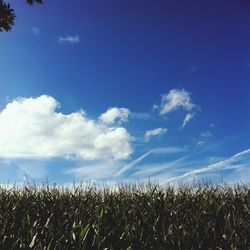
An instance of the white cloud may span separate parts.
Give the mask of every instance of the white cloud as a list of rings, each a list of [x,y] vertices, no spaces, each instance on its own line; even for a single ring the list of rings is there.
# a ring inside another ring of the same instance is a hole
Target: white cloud
[[[130,115],[129,115],[131,119],[144,120],[150,120],[152,118],[150,114],[149,113],[139,112],[130,112]]]
[[[209,126],[211,128],[213,128],[215,126],[212,122]]]
[[[60,43],[70,43],[75,44],[73,43],[78,43],[80,42],[80,38],[77,34],[76,36],[71,36],[59,37],[58,40]]]
[[[163,93],[160,107],[158,107],[160,110],[160,115],[165,115],[171,112],[181,108],[187,111],[190,111],[198,107],[192,102],[191,95],[190,93],[183,89],[182,90],[174,89],[168,93],[168,94],[164,94]],[[153,108],[155,109],[155,104]]]
[[[96,120],[92,120],[87,117],[84,111],[75,112],[67,115],[56,111],[60,104],[51,96],[43,95],[36,98],[18,98],[7,104],[0,114],[0,157],[12,159],[19,158],[40,158],[63,157],[75,157],[88,160],[101,159],[127,159],[132,152],[130,143],[132,138],[124,127],[110,126],[100,123]]]
[[[167,132],[167,129],[163,128],[157,128],[152,130],[146,131],[146,132],[144,136],[145,141],[148,142],[151,138],[151,137],[155,136],[159,136]]]
[[[132,168],[138,164],[144,159],[150,155],[153,154],[172,154],[176,153],[185,152],[186,150],[182,148],[174,147],[166,147],[162,148],[156,148],[145,153],[129,163],[120,169],[114,176],[115,177],[121,176],[122,174]]]
[[[205,141],[198,141],[196,145],[196,149],[202,147],[205,143]]]
[[[104,123],[105,124],[111,125],[115,123],[116,121],[121,122],[127,121],[128,117],[130,113],[129,109],[125,108],[121,108],[113,107],[114,108],[109,108],[105,113],[101,114],[99,118],[100,122]]]
[[[201,137],[203,137],[208,138],[213,136],[211,132],[210,131],[206,131],[206,132],[201,133]]]
[[[32,33],[35,35],[40,35],[40,29],[36,27],[33,27],[32,29]]]
[[[245,64],[249,69],[250,67],[250,62],[245,62]]]
[[[188,69],[189,71],[194,73],[198,71],[199,69],[199,67],[197,66],[193,66]]]
[[[241,158],[245,156],[250,154],[250,149],[248,149],[246,150],[236,154],[229,158],[207,166],[189,171],[185,173],[182,175],[171,178],[167,180],[167,182],[171,182],[186,178],[188,178],[194,176],[198,174],[204,173],[216,170],[226,169],[232,166],[230,165],[242,159]],[[236,165],[236,167],[238,166],[240,165]],[[242,164],[241,166],[243,166]]]
[[[148,151],[148,152],[142,155],[129,163],[120,169],[114,176],[115,177],[117,177],[121,175],[128,170],[132,168],[144,159],[151,154],[152,154],[152,151]]]
[[[29,179],[29,177],[33,179],[45,178],[48,174],[47,170],[46,169],[45,164],[44,162],[32,161],[27,161],[18,163],[19,168],[25,176],[26,175]]]
[[[95,179],[93,180],[98,180],[111,177],[118,171],[121,164],[121,162],[112,160],[107,160],[103,161],[99,161],[88,164],[83,164],[83,166],[78,167],[70,169],[66,171],[65,170],[65,174],[70,174],[74,176],[76,177],[74,178],[83,178],[86,180]]]
[[[134,173],[133,176],[136,176],[142,178],[149,178],[156,177],[157,179],[162,177],[163,173],[165,173],[167,169],[168,175],[171,171],[172,173],[172,169],[182,167],[180,166],[184,166],[186,167],[188,165],[186,161],[185,161],[188,157],[189,156],[185,156],[183,157],[182,157],[172,161],[161,163],[152,163],[141,165],[140,164],[139,170]]]
[[[183,121],[183,123],[181,129],[182,129],[190,122],[193,117],[194,117],[195,113],[190,113],[186,114],[186,115]]]

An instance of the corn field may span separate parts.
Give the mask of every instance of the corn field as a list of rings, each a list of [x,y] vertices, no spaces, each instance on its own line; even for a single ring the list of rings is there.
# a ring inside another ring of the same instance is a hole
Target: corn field
[[[247,185],[227,186],[181,186],[177,188],[169,186],[163,188],[157,185],[135,186],[120,186],[116,190],[107,188],[98,188],[94,185],[86,188],[80,187],[68,188],[53,186],[46,186],[40,187],[32,186],[8,188],[0,187],[0,249],[97,249],[133,249],[137,250],[144,249],[221,249],[226,250],[233,249],[250,250],[250,189]]]

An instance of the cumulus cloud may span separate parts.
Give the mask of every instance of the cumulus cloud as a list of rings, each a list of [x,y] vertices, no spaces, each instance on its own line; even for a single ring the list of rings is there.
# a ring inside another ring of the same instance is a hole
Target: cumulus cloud
[[[106,159],[125,159],[129,157],[132,152],[131,143],[132,138],[125,128],[101,123],[97,120],[89,119],[84,111],[81,111],[69,114],[64,114],[56,111],[60,104],[51,96],[43,95],[36,98],[18,98],[7,104],[0,114],[0,157],[12,159],[19,158],[40,158],[63,157],[74,157],[87,160]]]
[[[33,27],[32,29],[32,33],[35,35],[40,35],[40,29],[36,27]]]
[[[130,113],[129,109],[125,108],[121,108],[113,107],[114,108],[109,108],[105,113],[101,114],[99,118],[100,122],[104,123],[105,124],[111,125],[115,123],[117,120],[120,123],[126,121],[127,121],[128,117]]]
[[[163,128],[157,128],[155,129],[146,131],[145,135],[144,136],[145,141],[148,142],[151,138],[151,137],[155,136],[159,136],[167,132],[167,129]]]
[[[172,89],[168,94],[164,94],[163,93],[160,107],[158,107],[160,111],[160,115],[165,115],[176,110],[181,108],[187,111],[190,111],[196,108],[196,105],[192,102],[191,95],[190,93],[183,89],[182,90],[174,89]],[[155,110],[155,105],[154,108]]]
[[[78,43],[80,42],[80,38],[77,34],[76,36],[71,36],[59,37],[58,40],[60,43],[70,43],[75,44],[73,43]]]
[[[182,128],[181,126],[182,129],[190,122],[193,117],[194,117],[195,113],[188,113],[185,117],[183,121]]]

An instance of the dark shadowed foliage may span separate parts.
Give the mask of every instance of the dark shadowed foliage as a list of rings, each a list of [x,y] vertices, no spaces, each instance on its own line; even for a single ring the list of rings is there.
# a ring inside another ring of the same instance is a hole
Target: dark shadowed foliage
[[[2,0],[0,0],[0,32],[5,31],[10,31],[14,24],[14,21],[16,17],[15,12],[11,7],[12,6],[8,3]],[[43,0],[26,0],[26,2],[30,5],[34,4],[32,3],[36,3],[40,4],[43,3]]]
[[[171,187],[161,188],[157,186],[149,185],[145,187],[123,186],[116,190],[105,188],[101,189],[94,186],[87,188],[78,187],[69,189],[54,187],[25,187],[21,189],[13,188],[8,190],[4,188],[0,189],[0,249],[136,249],[188,249],[209,249],[246,250],[250,249],[250,188],[242,185],[232,187],[184,186],[175,189]]]

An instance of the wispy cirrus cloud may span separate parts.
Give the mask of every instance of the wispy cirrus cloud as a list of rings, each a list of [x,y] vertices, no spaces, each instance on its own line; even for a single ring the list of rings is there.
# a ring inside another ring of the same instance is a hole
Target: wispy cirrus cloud
[[[214,136],[212,134],[210,131],[206,131],[201,133],[201,137],[209,138]]]
[[[40,35],[40,29],[37,27],[32,27],[32,33],[37,36]]]
[[[152,119],[151,115],[149,113],[143,112],[130,112],[130,115],[129,115],[131,119],[140,120],[148,120]]]
[[[183,152],[187,151],[185,150],[187,149],[176,147],[166,147],[162,148],[156,148],[149,151],[143,154],[134,160],[122,167],[114,176],[114,177],[118,177],[122,175],[129,170],[134,167],[147,157],[152,154],[173,154]]]
[[[199,70],[199,67],[197,66],[193,66],[189,68],[188,71],[195,73]]]
[[[64,170],[64,174],[69,174],[74,176],[75,178],[80,179],[91,180],[89,179],[95,180],[106,179],[110,179],[119,169],[122,166],[120,161],[109,160],[106,160],[102,161],[97,161],[93,162],[83,163],[78,167],[74,167],[65,171]]]
[[[45,178],[48,174],[48,173],[46,169],[46,163],[41,161],[22,161],[17,164],[21,172],[29,178],[36,179],[40,179]]]
[[[72,36],[66,35],[68,36],[60,36],[58,39],[59,43],[68,43],[75,44],[80,42],[80,37],[78,35]]]
[[[160,163],[146,164],[142,165],[133,175],[133,177],[142,178],[156,177],[156,178],[161,176],[162,172],[164,172],[167,170],[168,172],[172,172],[171,170],[174,168],[182,166],[187,166],[187,164],[186,159],[190,157],[189,156],[185,156],[183,157],[182,157],[172,161]]]
[[[145,132],[144,139],[147,143],[152,137],[159,136],[160,136],[166,133],[167,133],[167,129],[165,128],[158,128],[150,130],[149,130]]]
[[[250,62],[245,62],[245,66],[249,68],[250,68]]]
[[[196,113],[188,113],[185,117],[183,121],[183,123],[181,127],[182,130],[193,118],[195,114]]]
[[[167,180],[167,182],[174,182],[183,179],[196,176],[196,175],[209,172],[211,171],[225,169],[230,169],[241,167],[246,165],[242,164],[237,164],[234,166],[230,165],[238,161],[243,157],[250,154],[250,149],[248,149],[236,154],[229,158],[210,165],[189,171],[179,176],[174,177]]]

